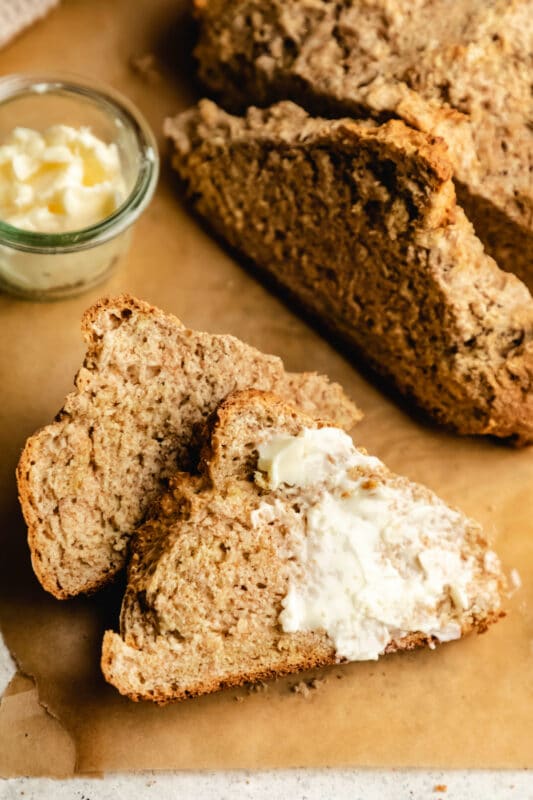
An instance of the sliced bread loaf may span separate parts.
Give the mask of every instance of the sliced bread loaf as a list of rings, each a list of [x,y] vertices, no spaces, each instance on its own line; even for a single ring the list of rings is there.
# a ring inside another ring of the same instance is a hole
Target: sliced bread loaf
[[[28,527],[28,536],[34,570],[43,587],[60,599],[95,590],[109,580],[124,564],[128,539],[149,503],[176,469],[189,467],[194,441],[194,430],[229,392],[249,387],[274,390],[304,410],[324,415],[349,430],[362,416],[338,386],[315,374],[285,373],[281,360],[261,353],[230,336],[220,336],[188,330],[176,318],[130,296],[100,301],[86,312],[81,328],[89,349],[76,379],[76,390],[68,396],[55,421],[28,439],[17,470],[20,501]]]
[[[422,131],[443,137],[448,142],[461,203],[490,253],[502,267],[533,283],[532,261],[533,239],[533,148],[531,87],[533,26],[533,0],[466,0],[451,3],[447,0],[356,0],[348,3],[337,0],[196,0],[201,33],[196,51],[202,79],[229,105],[238,110],[248,105],[265,105],[281,99],[292,99],[316,114],[386,119],[393,116]]]
[[[357,348],[376,370],[393,379],[399,389],[441,422],[465,434],[491,434],[524,443],[533,440],[533,301],[527,289],[516,277],[499,270],[493,259],[486,255],[462,209],[457,206],[445,144],[394,120],[383,125],[314,118],[289,101],[264,110],[250,108],[245,117],[231,116],[208,100],[168,121],[165,129],[174,142],[173,164],[184,181],[196,209],[221,236],[269,273],[308,309]]]
[[[505,584],[497,556],[489,550],[480,526],[443,504],[431,491],[390,473],[380,461],[355,448],[346,433],[303,414],[270,394],[250,390],[227,397],[210,420],[198,474],[177,473],[133,539],[119,634],[107,630],[103,641],[102,668],[106,679],[133,700],[148,699],[163,703],[334,662],[377,658],[382,654],[455,639],[474,629],[483,631],[501,615],[501,595]]]

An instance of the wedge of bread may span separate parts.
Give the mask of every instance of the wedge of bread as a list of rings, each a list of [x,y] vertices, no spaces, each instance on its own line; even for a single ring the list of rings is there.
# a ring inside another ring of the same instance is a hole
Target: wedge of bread
[[[531,90],[533,19],[533,0],[464,0],[450,4],[449,0],[353,0],[348,3],[331,0],[195,0],[201,32],[196,50],[201,78],[233,111],[290,98],[315,114],[383,119],[395,117],[422,131],[443,137],[448,144],[461,203],[487,249],[502,267],[533,283],[533,144]]]
[[[207,99],[165,124],[174,145],[173,162],[197,210],[223,238],[256,263],[328,327],[348,340],[371,364],[436,419],[464,434],[490,434],[526,443],[533,440],[533,301],[526,287],[514,276],[503,272],[484,251],[462,209],[456,203],[451,166],[444,143],[393,120],[383,125],[314,118],[289,101],[264,110],[250,108],[245,117],[231,116]]]
[[[76,390],[68,396],[55,421],[28,439],[17,469],[20,502],[28,527],[28,536],[34,570],[43,587],[60,599],[98,589],[123,567],[130,534],[165,481],[176,469],[189,467],[195,437],[194,430],[229,392],[250,387],[274,390],[304,410],[324,415],[349,430],[362,416],[337,385],[314,373],[294,374],[285,372],[280,358],[265,355],[230,336],[218,336],[189,330],[174,317],[128,295],[100,301],[86,312],[81,327],[89,349],[76,378]]]
[[[359,660],[457,638],[475,629],[483,631],[501,615],[501,594],[505,585],[497,556],[489,550],[480,526],[450,508],[428,490],[390,473],[381,462],[356,449],[344,431],[313,419],[270,394],[251,390],[230,395],[218,408],[206,429],[206,441],[196,474],[177,473],[170,481],[170,488],[152,507],[150,517],[134,535],[119,634],[108,630],[103,639],[102,666],[105,679],[134,700],[147,699],[162,703],[343,660]]]

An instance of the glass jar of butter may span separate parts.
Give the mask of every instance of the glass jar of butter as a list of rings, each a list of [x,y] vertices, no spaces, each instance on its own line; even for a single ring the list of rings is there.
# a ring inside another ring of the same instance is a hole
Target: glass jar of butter
[[[107,211],[105,202],[100,203],[104,217],[87,223],[86,206],[95,205],[95,199],[83,178],[78,187],[68,187],[70,216],[65,223],[65,209],[61,208],[63,227],[41,230],[34,220],[44,218],[53,219],[55,200],[44,197],[38,209],[31,208],[31,216],[23,217],[25,212],[0,221],[0,290],[26,298],[40,300],[56,299],[80,293],[107,278],[129,246],[133,224],[151,200],[158,177],[159,162],[155,138],[146,121],[132,104],[114,90],[89,82],[62,76],[14,75],[0,79],[0,211],[2,207],[2,193],[9,195],[9,176],[14,170],[24,177],[26,152],[11,155],[9,164],[2,164],[2,155],[29,137],[47,137],[47,143],[57,144],[57,132],[63,135],[59,145],[64,146],[64,135],[89,137],[104,152],[112,152],[116,162],[115,179],[120,183],[116,206]],[[45,174],[31,190],[34,194],[47,184]],[[95,162],[88,165],[95,172],[101,171],[101,164]],[[24,193],[17,184],[15,202]],[[56,160],[66,157],[60,151],[56,146]],[[40,177],[44,167],[40,164]]]

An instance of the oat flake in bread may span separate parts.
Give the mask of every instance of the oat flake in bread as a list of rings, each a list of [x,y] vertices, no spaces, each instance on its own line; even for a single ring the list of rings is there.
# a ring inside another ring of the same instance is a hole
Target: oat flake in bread
[[[198,474],[178,473],[132,541],[132,555],[118,633],[105,632],[101,664],[106,679],[133,700],[148,699],[162,703],[345,660],[375,659],[382,654],[455,639],[473,630],[483,631],[501,616],[501,597],[505,584],[497,556],[489,548],[480,526],[449,507],[428,490],[390,473],[380,461],[357,449],[341,430],[311,418],[270,394],[251,390],[231,395],[218,408],[207,427]]]
[[[239,111],[248,105],[265,105],[284,98],[296,101],[315,114],[330,116],[371,117],[380,120],[395,117],[422,131],[443,137],[448,144],[460,201],[489,253],[505,268],[533,285],[533,146],[531,77],[533,68],[533,0],[333,0],[195,0],[201,35],[196,50],[201,78],[227,106]]]
[[[349,430],[362,415],[348,399],[339,386],[314,373],[286,373],[279,358],[261,353],[233,337],[197,332],[186,328],[177,318],[130,296],[102,300],[85,313],[81,327],[88,347],[83,365],[77,375],[75,391],[68,396],[55,421],[32,436],[27,442],[17,469],[19,496],[28,528],[28,537],[34,570],[43,587],[60,599],[95,590],[106,583],[124,566],[129,537],[170,474],[191,464],[196,428],[230,391],[251,387],[274,390],[307,412],[324,416]]]
[[[276,279],[280,286],[335,333],[340,334],[377,370],[438,421],[464,434],[490,434],[524,443],[533,441],[533,301],[526,287],[513,275],[503,272],[486,252],[456,199],[450,162],[445,144],[394,119],[384,124],[314,118],[288,100],[266,109],[250,108],[244,118],[230,115],[206,99],[165,124],[174,146],[173,162],[197,210],[224,239]]]

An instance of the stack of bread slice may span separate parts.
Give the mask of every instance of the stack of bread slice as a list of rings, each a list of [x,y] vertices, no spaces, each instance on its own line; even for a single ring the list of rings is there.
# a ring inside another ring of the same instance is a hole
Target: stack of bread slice
[[[85,314],[83,326],[89,349],[75,387],[55,421],[28,440],[18,467],[19,494],[26,519],[34,570],[44,587],[60,599],[97,589],[128,564],[128,577],[118,632],[105,633],[101,664],[106,679],[131,698],[164,703],[238,684],[348,660],[373,659],[387,653],[458,638],[472,630],[483,631],[500,616],[505,582],[497,556],[491,551],[479,526],[442,502],[428,490],[391,474],[381,462],[355,447],[347,433],[362,415],[338,386],[315,374],[287,374],[278,358],[266,356],[231,337],[196,333],[149,304],[125,296],[100,302]]]

